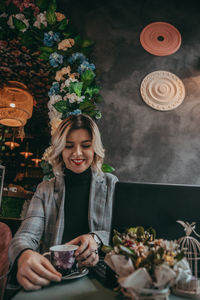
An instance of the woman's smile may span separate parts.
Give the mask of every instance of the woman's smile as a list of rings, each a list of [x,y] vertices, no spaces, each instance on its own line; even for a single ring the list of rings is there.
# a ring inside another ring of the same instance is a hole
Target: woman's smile
[[[84,161],[84,159],[71,159],[73,163],[77,165],[81,165]]]

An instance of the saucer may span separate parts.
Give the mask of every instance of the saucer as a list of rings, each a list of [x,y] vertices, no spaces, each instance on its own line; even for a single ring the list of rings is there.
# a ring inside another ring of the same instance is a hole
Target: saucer
[[[62,280],[68,280],[75,279],[83,277],[89,273],[89,270],[87,269],[85,269],[81,272],[75,272],[74,274],[72,273],[68,275],[62,277]]]

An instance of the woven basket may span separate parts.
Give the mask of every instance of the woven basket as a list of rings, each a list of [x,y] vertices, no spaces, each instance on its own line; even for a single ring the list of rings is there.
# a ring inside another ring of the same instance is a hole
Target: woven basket
[[[9,81],[0,91],[0,123],[7,126],[15,127],[24,126],[29,118],[32,116],[33,104],[33,98],[32,96],[25,85],[19,82],[15,81]]]

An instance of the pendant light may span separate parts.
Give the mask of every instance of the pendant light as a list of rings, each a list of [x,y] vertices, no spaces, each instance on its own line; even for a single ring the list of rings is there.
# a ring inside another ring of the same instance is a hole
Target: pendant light
[[[24,126],[29,118],[32,116],[33,104],[33,98],[32,96],[25,85],[20,82],[16,81],[8,81],[8,83],[1,88],[0,91],[0,124],[2,124],[6,126],[17,127]]]

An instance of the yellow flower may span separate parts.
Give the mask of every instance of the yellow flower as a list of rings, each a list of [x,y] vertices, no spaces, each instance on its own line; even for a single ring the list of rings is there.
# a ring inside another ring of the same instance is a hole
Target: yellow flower
[[[58,45],[58,49],[60,50],[64,50],[65,51],[69,48],[70,48],[75,45],[74,39],[64,39],[66,40],[62,40]]]
[[[80,76],[79,73],[73,73],[69,74],[69,77],[73,79],[75,79],[75,78]]]
[[[172,255],[168,254],[166,254],[163,256],[165,261],[168,262],[169,265],[172,266],[174,265],[174,255],[170,254]]]
[[[57,12],[54,14],[56,14],[56,18],[58,22],[63,21],[61,20],[65,19],[65,15],[61,13]]]
[[[51,125],[51,135],[53,135],[58,127],[62,121],[63,120],[57,119],[52,119],[50,123]]]
[[[70,77],[70,73],[71,69],[69,65],[68,67],[64,67],[60,70],[56,72],[55,80],[59,82],[59,81],[64,80],[65,80],[64,76],[62,75],[68,74]]]
[[[142,257],[138,257],[135,263],[135,266],[137,269],[142,261]]]

